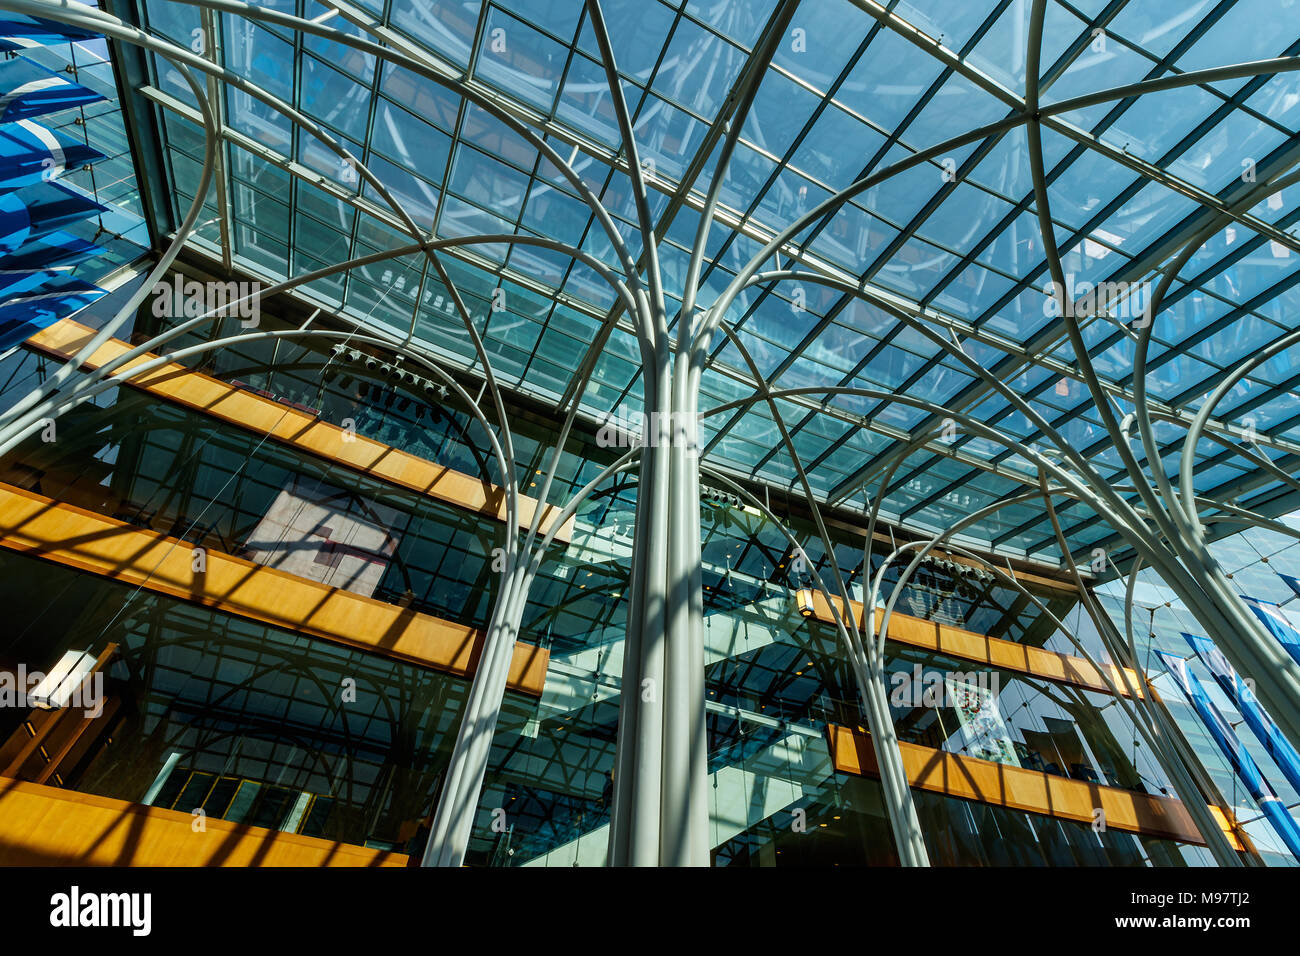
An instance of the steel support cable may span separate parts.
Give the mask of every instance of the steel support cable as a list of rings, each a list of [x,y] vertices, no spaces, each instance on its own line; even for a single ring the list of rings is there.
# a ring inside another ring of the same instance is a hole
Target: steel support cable
[[[867,716],[884,788],[887,809],[901,863],[906,866],[929,866],[929,861],[919,821],[911,795],[892,718],[887,706],[883,680],[883,660],[875,648],[868,628],[868,650],[864,653],[862,638],[852,611],[852,598],[835,554],[835,550],[796,448],[770,389],[744,343],[726,321],[717,324],[737,349],[757,380],[800,482],[843,602],[854,653],[863,655],[868,683],[861,689],[868,706]]]

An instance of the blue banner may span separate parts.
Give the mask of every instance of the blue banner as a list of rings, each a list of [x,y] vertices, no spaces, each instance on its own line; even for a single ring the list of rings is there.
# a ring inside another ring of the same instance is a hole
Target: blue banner
[[[39,288],[47,282],[60,274],[57,269],[45,269],[36,271],[0,269],[0,301],[7,302]]]
[[[1300,860],[1300,828],[1266,780],[1255,762],[1220,711],[1209,698],[1199,680],[1187,667],[1187,662],[1183,658],[1157,651],[1158,656],[1195,710],[1203,724],[1263,812],[1293,855]]]
[[[70,230],[98,225],[97,233],[114,231],[104,224],[114,213],[79,190],[54,182],[59,176],[105,158],[81,139],[60,133],[33,121],[35,117],[104,100],[103,96],[19,57],[0,62],[0,349],[7,349],[105,294],[100,289],[70,274],[79,264],[101,249],[92,241],[78,239]],[[97,35],[26,16],[3,14],[0,23],[0,49],[14,50],[55,43],[90,40]]]
[[[104,294],[103,290],[83,281],[70,278],[58,278],[34,292],[9,298],[0,303],[0,350],[6,349],[21,342],[36,332],[51,325],[63,317],[86,306]]]
[[[99,151],[31,121],[23,120],[0,125],[0,189],[8,190],[49,181],[60,176],[68,169],[76,170],[85,165],[95,163],[105,158]]]
[[[106,212],[107,208],[82,194],[55,182],[43,182],[38,185],[23,188],[12,193],[18,200],[26,205],[26,214],[28,221],[28,230],[22,241],[44,235]]]
[[[1197,656],[1208,669],[1217,683],[1240,712],[1249,727],[1281,770],[1291,786],[1300,792],[1300,755],[1286,738],[1259,702],[1248,684],[1236,674],[1235,670],[1209,638],[1183,632],[1183,636]]]
[[[0,20],[0,51],[16,51],[26,48],[93,39],[101,35],[67,25],[39,18],[13,13],[5,13]]]
[[[106,99],[102,94],[86,88],[23,58],[17,58],[0,62],[0,103],[0,122],[9,122],[37,117],[45,114],[88,105]]]
[[[1300,633],[1291,623],[1282,610],[1277,604],[1245,595],[1241,595],[1243,601],[1249,606],[1256,616],[1296,661],[1300,663]]]
[[[65,231],[57,230],[43,235],[22,244],[5,256],[0,264],[6,269],[29,270],[77,265],[104,253],[103,246],[77,237]]]

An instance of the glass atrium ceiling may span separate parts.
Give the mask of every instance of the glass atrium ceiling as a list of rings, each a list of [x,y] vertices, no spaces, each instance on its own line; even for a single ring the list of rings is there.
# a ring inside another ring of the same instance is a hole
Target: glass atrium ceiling
[[[681,297],[690,249],[727,122],[751,65],[763,72],[721,192],[722,209],[710,237],[700,300],[706,306],[768,239],[836,191],[915,153],[1022,110],[1030,4],[1024,0],[801,0],[601,0],[648,181],[666,292]],[[855,387],[893,390],[976,418],[1030,444],[1042,438],[1027,419],[930,340],[866,301],[816,283],[825,276],[866,286],[923,315],[1016,390],[1118,486],[1128,483],[1043,286],[1050,278],[1039,231],[1024,126],[1014,125],[889,177],[798,235],[773,268],[807,275],[746,289],[726,316],[772,389]],[[614,250],[568,182],[524,140],[481,109],[417,74],[323,37],[169,0],[142,0],[134,14],[145,28],[202,53],[206,17],[223,65],[308,115],[380,177],[419,226],[439,238],[507,233],[560,239],[617,268]],[[1103,102],[1043,120],[1042,139],[1056,241],[1077,296],[1097,282],[1150,283],[1221,205],[1300,159],[1300,73],[1283,71]],[[635,257],[641,241],[614,113],[594,34],[581,0],[348,0],[276,0],[258,5],[396,47],[534,122],[608,209]],[[228,210],[213,198],[196,242],[250,274],[273,280],[408,243],[394,215],[347,163],[264,104],[232,88],[224,92]],[[1300,270],[1300,186],[1292,185],[1235,214],[1183,267],[1154,326],[1147,382],[1152,405],[1171,476],[1190,417],[1226,371],[1292,329]],[[1040,81],[1045,105],[1156,77],[1300,52],[1300,4],[1290,0],[1048,0]],[[495,244],[449,250],[443,259],[478,324],[498,376],[522,392],[552,401],[569,394],[578,360],[615,304],[614,293],[589,266],[537,246]],[[864,477],[880,481],[872,462],[934,420],[928,410],[858,396],[804,394],[777,402],[814,490],[830,502],[861,509]],[[959,432],[949,445],[935,437],[896,472],[883,512],[910,527],[938,529],[997,499],[1038,485],[1035,466],[992,442]],[[439,279],[416,254],[310,284],[309,299],[416,341],[466,367],[474,353]],[[1292,474],[1300,446],[1300,406],[1293,352],[1284,352],[1243,380],[1220,407],[1220,432],[1232,446],[1253,426],[1259,452]],[[192,95],[174,67],[154,57],[138,92],[160,108],[163,153],[179,222],[197,184],[204,142]],[[705,419],[707,462],[782,487],[798,485],[766,407]],[[1273,513],[1288,511],[1281,484],[1221,443],[1198,447],[1197,493]],[[640,409],[639,350],[624,316],[602,353],[583,401],[593,416]],[[1058,549],[1041,503],[1005,507],[968,535],[985,548],[1057,563]],[[1095,372],[1111,385],[1117,419],[1131,410],[1134,334],[1120,317],[1082,319]],[[703,382],[704,409],[753,394],[755,377],[734,345],[719,337]],[[1061,520],[1079,553],[1113,540],[1113,531],[1084,505],[1061,505]],[[761,67],[754,47],[772,29],[782,34],[771,64]]]

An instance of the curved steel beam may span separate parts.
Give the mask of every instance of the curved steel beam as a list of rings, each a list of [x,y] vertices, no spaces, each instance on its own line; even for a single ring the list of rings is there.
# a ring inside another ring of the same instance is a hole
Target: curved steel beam
[[[7,437],[7,423],[37,405],[42,399],[63,387],[75,373],[80,364],[116,334],[126,322],[134,318],[139,307],[177,257],[192,233],[210,189],[221,136],[214,115],[205,93],[186,65],[168,54],[160,54],[180,72],[197,101],[204,130],[204,161],[194,197],[175,235],[140,288],[133,292],[119,310],[103,325],[67,364],[58,369],[53,376],[31,389],[28,394],[6,409],[0,419],[6,425],[0,428],[0,443]]]
[[[798,477],[841,596],[850,628],[849,636],[853,652],[862,656],[867,683],[859,687],[867,706],[865,715],[870,728],[882,782],[887,812],[900,861],[905,866],[929,866],[929,860],[919,820],[911,794],[885,692],[882,655],[877,652],[868,626],[866,650],[851,608],[852,599],[814,493],[779,408],[749,351],[727,322],[723,319],[717,325],[732,342],[761,386],[761,393],[779,429],[782,442]],[[865,628],[870,607],[864,609],[863,623]]]

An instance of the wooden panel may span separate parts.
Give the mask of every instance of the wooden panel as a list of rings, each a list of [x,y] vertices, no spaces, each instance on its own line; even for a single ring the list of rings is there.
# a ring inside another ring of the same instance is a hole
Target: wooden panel
[[[204,832],[193,832],[191,814],[14,780],[0,780],[0,866],[156,866],[305,867],[328,866],[387,867],[407,865],[408,856],[207,818]]]
[[[191,544],[0,483],[0,547],[41,558],[264,623],[465,677],[474,672],[485,635],[482,631],[315,582],[220,552],[207,551],[205,574],[193,573]],[[542,648],[517,642],[507,684],[513,690],[536,696],[542,693],[549,654]]]
[[[50,762],[42,772],[36,776],[33,782],[44,783],[52,780],[57,784],[62,784],[65,776],[73,771],[81,759],[95,746],[99,744],[105,731],[111,727],[113,719],[121,706],[121,698],[110,697],[105,700],[100,717],[80,720],[65,742],[51,757]]]
[[[902,761],[910,785],[917,789],[1078,822],[1092,823],[1094,808],[1104,809],[1106,828],[1201,845],[1205,845],[1183,804],[1178,800],[1089,783],[939,750],[900,741]],[[878,778],[879,774],[870,734],[843,726],[829,725],[828,738],[836,771]],[[1209,808],[1237,850],[1243,850],[1242,842],[1216,806]]]
[[[309,414],[172,362],[129,382],[131,386],[168,401],[279,442],[293,448],[387,482],[504,522],[506,516],[505,490],[477,478],[425,460],[318,419]],[[28,338],[26,345],[63,359],[69,358],[91,339],[95,331],[70,319],[64,319]],[[118,340],[109,340],[82,365],[92,370],[130,350],[130,345]],[[527,528],[538,502],[520,494],[520,525]],[[555,540],[564,544],[570,542],[575,520],[571,517],[557,532]],[[120,368],[114,375],[158,357],[148,353]]]
[[[891,614],[888,639],[899,643],[974,662],[1105,693],[1109,691],[1099,669],[1083,658],[992,637],[895,612]],[[834,617],[825,595],[815,589],[813,593],[814,619],[834,625]],[[1107,664],[1108,673],[1124,696],[1131,696],[1120,669]],[[1126,669],[1129,680],[1141,695],[1141,683],[1132,669]],[[854,600],[851,606],[855,619],[862,622],[862,604]],[[843,600],[837,599],[837,606],[843,614]],[[881,612],[876,610],[875,622],[879,620]],[[873,623],[873,633],[879,624]]]

